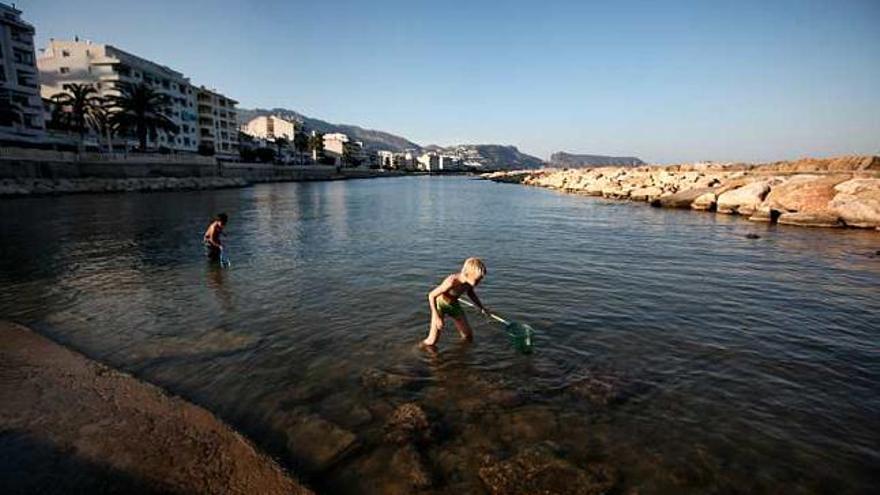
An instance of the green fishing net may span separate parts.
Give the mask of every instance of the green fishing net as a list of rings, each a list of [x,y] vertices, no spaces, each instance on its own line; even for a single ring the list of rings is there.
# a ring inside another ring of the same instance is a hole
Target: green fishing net
[[[530,325],[514,322],[506,324],[505,330],[512,345],[520,352],[524,354],[528,354],[532,352],[533,348],[534,329]]]

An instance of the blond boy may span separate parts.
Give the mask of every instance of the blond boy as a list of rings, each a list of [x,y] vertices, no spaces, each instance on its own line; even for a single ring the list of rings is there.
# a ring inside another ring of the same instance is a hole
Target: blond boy
[[[475,293],[474,289],[486,275],[487,271],[483,262],[478,258],[473,257],[466,259],[460,272],[452,274],[446,277],[441,284],[431,291],[428,296],[429,306],[431,310],[431,321],[428,335],[421,343],[421,347],[434,348],[447,316],[451,318],[462,340],[469,341],[473,340],[473,333],[458,299],[465,293],[484,313],[489,313]]]

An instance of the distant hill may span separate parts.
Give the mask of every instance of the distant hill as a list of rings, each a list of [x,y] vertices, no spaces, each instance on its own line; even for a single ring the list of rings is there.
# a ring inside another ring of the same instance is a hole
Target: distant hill
[[[238,108],[238,118],[239,124],[243,124],[258,116],[276,115],[287,120],[301,122],[307,131],[315,131],[321,133],[343,133],[347,135],[353,140],[362,141],[367,149],[373,151],[381,150],[402,151],[409,149],[422,150],[421,146],[405,138],[386,132],[363,128],[358,126],[342,124],[335,124],[306,116],[296,111],[282,108],[266,109],[248,109]]]
[[[636,157],[618,157],[598,155],[571,154],[563,152],[558,152],[551,155],[549,166],[553,167],[568,168],[584,168],[606,166],[641,166],[646,163]]]
[[[485,169],[499,170],[512,169],[524,169],[539,168],[544,166],[544,161],[539,158],[521,152],[514,146],[487,144],[464,144],[446,147],[442,147],[434,145],[426,146],[425,150],[456,156],[467,164]]]
[[[475,167],[494,170],[509,169],[540,168],[545,164],[540,158],[522,153],[514,146],[486,144],[473,144],[444,147],[434,145],[422,146],[403,137],[382,131],[362,128],[358,126],[343,124],[335,124],[306,116],[296,111],[282,108],[264,109],[250,109],[238,108],[238,124],[243,124],[258,116],[276,115],[287,120],[301,122],[307,132],[314,131],[322,133],[344,133],[354,140],[364,142],[365,147],[371,151],[385,150],[396,151],[413,150],[417,153],[432,151],[457,157]]]

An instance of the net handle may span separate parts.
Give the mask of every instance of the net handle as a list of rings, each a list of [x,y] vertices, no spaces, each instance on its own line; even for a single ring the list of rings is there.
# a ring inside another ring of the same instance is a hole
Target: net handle
[[[505,325],[509,325],[509,322],[497,315],[490,312],[486,312],[487,315],[493,319]],[[472,308],[478,309],[475,304],[471,302],[464,299],[458,299],[463,303]]]

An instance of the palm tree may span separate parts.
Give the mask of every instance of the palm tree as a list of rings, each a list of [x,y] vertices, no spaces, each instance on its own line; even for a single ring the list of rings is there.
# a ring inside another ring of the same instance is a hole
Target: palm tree
[[[283,160],[283,156],[282,152],[283,148],[289,146],[289,141],[285,137],[281,136],[274,139],[274,143],[277,149],[277,158],[279,161]]]
[[[310,140],[309,136],[299,129],[294,136],[293,144],[297,152],[304,153],[310,150]]]
[[[108,95],[108,105],[112,110],[111,121],[123,132],[132,133],[138,137],[140,151],[146,151],[148,136],[154,140],[159,130],[175,134],[178,130],[178,126],[167,116],[169,101],[167,96],[157,92],[151,87],[144,83],[132,84],[123,82],[116,85],[119,95]]]
[[[113,116],[113,110],[105,104],[103,105],[97,105],[91,108],[87,117],[88,123],[101,139],[106,138],[107,149],[108,153],[113,153],[113,137],[118,133],[118,127]]]
[[[309,148],[312,152],[312,156],[313,160],[317,161],[319,157],[323,156],[324,149],[323,134],[315,132],[312,136],[309,137]]]
[[[78,84],[73,83],[63,85],[64,92],[53,95],[52,99],[60,109],[59,118],[62,126],[77,133],[79,137],[78,148],[81,152],[83,148],[85,135],[88,129],[88,116],[92,109],[102,104],[97,89],[92,84]]]

